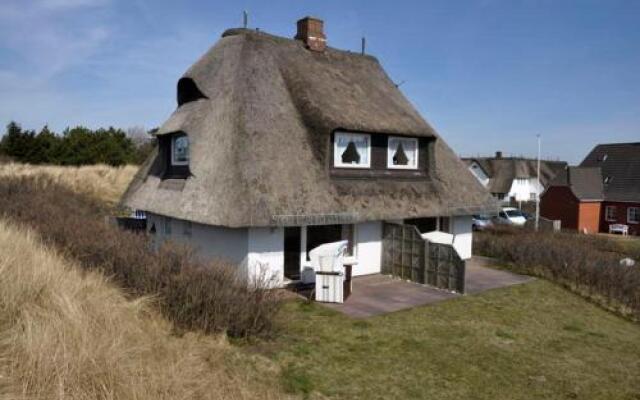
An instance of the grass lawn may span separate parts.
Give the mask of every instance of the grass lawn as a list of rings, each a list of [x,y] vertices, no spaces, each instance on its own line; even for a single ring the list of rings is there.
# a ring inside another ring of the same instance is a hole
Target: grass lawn
[[[310,398],[326,396],[336,398],[386,399],[390,398],[477,399],[640,399],[640,326],[622,319],[549,282],[538,280],[530,283],[364,320],[354,320],[316,304],[292,300],[281,315],[284,328],[280,337],[274,341],[255,345],[254,350],[266,353],[282,366],[282,383],[287,390]]]

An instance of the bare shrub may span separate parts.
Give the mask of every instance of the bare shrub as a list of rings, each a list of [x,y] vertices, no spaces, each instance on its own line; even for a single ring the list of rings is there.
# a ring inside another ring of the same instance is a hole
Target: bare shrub
[[[263,283],[248,285],[237,276],[237,266],[220,261],[202,262],[194,258],[189,249],[169,244],[154,252],[146,236],[123,231],[104,222],[106,211],[100,202],[72,191],[45,178],[20,177],[0,180],[0,212],[3,216],[25,224],[35,229],[46,243],[53,245],[77,261],[86,270],[99,270],[129,292],[131,296],[156,295],[161,312],[180,327],[208,332],[226,332],[233,337],[245,337],[269,334],[273,328],[273,321],[281,302],[279,292],[268,289]]]
[[[0,221],[0,399],[104,399],[142,400],[161,399],[274,399],[283,397],[278,386],[272,384],[279,371],[267,360],[254,356],[250,358],[231,346],[221,337],[191,333],[181,336],[174,335],[171,324],[155,312],[148,298],[128,299],[100,274],[90,271],[82,273],[78,267],[42,244],[35,234]]]
[[[640,319],[640,268],[620,265],[620,259],[629,254],[616,241],[600,236],[578,234],[566,232],[554,233],[533,231],[504,227],[474,234],[474,247],[479,254],[497,258],[510,264],[510,268],[518,272],[542,277],[559,283],[606,306],[634,319]]]

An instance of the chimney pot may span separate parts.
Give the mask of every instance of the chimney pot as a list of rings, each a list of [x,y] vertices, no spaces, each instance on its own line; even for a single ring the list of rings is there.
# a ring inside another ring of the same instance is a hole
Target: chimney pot
[[[308,49],[320,52],[324,51],[326,47],[326,37],[323,31],[323,20],[308,16],[297,21],[297,32],[295,39],[303,41]]]
[[[502,157],[502,151],[496,151],[495,156],[496,159],[501,159]]]

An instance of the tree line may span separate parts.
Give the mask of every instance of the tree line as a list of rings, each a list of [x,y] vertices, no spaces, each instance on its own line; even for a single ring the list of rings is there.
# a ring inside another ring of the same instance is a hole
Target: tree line
[[[140,164],[146,159],[155,144],[150,132],[146,132],[141,128],[133,128],[127,132],[112,127],[93,130],[80,126],[66,129],[60,134],[56,134],[45,125],[39,132],[24,129],[17,123],[13,121],[7,125],[6,131],[0,142],[0,155],[17,162],[36,164],[71,165],[105,164],[116,166],[127,164]]]

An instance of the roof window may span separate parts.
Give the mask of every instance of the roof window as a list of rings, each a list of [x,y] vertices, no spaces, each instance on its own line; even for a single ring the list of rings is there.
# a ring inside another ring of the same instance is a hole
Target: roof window
[[[193,79],[184,77],[179,80],[177,86],[177,100],[178,106],[182,105],[189,102],[195,101],[202,98],[207,98],[199,89]]]

